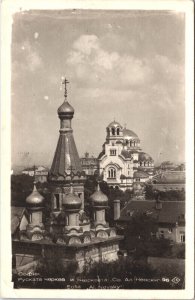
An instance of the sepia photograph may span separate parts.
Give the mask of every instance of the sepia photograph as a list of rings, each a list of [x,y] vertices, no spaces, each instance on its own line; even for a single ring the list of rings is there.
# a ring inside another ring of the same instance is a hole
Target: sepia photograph
[[[185,246],[189,243],[186,226],[188,212],[193,219],[193,210],[187,212],[187,202],[193,202],[187,189],[188,160],[191,154],[187,155],[189,138],[186,134],[187,102],[191,103],[189,111],[193,112],[193,98],[186,99],[187,82],[186,71],[186,30],[187,18],[185,9],[159,9],[99,7],[95,8],[69,7],[49,9],[45,6],[41,8],[20,9],[12,14],[10,54],[10,68],[10,170],[6,170],[10,178],[9,197],[2,201],[7,201],[10,211],[8,223],[11,251],[10,256],[10,281],[14,291],[27,290],[42,290],[43,294],[49,290],[152,290],[155,296],[155,290],[186,291],[186,262],[188,258]],[[162,300],[162,292],[155,297]]]

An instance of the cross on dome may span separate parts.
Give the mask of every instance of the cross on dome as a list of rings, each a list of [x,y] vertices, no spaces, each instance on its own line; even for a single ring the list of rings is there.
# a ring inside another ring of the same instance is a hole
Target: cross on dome
[[[65,94],[64,92],[65,100],[66,102],[67,98],[67,84],[70,82],[65,78],[62,83],[63,85],[64,83],[65,89]]]

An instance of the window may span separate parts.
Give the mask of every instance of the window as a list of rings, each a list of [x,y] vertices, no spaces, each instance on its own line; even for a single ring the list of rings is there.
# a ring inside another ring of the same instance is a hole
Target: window
[[[161,229],[159,237],[162,238],[164,238],[164,231],[162,230]]]
[[[108,178],[116,178],[116,172],[115,168],[109,168],[108,173]]]
[[[110,152],[110,156],[116,156],[116,149],[111,149]]]
[[[172,233],[173,231],[172,227],[171,229],[170,227],[168,230],[168,233]]]
[[[55,194],[56,202],[56,209],[59,209],[59,205],[60,207],[59,202],[59,194]]]
[[[140,182],[140,178],[136,178],[136,182]]]
[[[119,135],[119,128],[117,128],[117,135]]]
[[[112,128],[112,135],[115,135],[115,128]]]
[[[180,241],[181,243],[185,243],[185,232],[184,231],[180,231]]]

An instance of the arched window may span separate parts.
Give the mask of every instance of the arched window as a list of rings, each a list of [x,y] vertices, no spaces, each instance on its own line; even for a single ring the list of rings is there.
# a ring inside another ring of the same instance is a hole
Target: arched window
[[[59,209],[60,207],[59,194],[55,194],[55,201],[54,208]]]
[[[115,135],[115,128],[112,128],[112,135]]]
[[[119,133],[120,129],[118,127],[117,129],[117,135],[119,135]]]
[[[108,173],[108,177],[111,178],[116,178],[116,172],[115,168],[109,168]]]

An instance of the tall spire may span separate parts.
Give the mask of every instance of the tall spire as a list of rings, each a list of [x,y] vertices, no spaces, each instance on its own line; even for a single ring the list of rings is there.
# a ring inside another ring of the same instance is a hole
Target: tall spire
[[[82,169],[79,157],[75,143],[73,135],[73,131],[71,125],[71,121],[74,114],[74,110],[67,100],[67,85],[69,82],[66,78],[62,81],[65,86],[65,99],[62,105],[58,109],[58,115],[60,119],[60,134],[53,161],[49,174],[49,178],[53,180],[58,180],[56,179],[63,176],[65,181],[68,176],[68,181],[74,181],[75,176],[77,176],[79,171],[79,177],[82,172]]]

